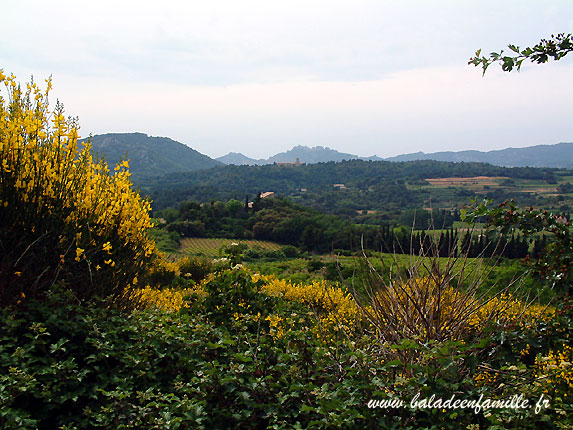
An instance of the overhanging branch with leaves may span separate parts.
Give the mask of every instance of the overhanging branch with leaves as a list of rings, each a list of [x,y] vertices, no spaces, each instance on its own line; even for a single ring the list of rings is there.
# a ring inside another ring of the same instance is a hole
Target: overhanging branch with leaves
[[[484,74],[489,66],[494,63],[499,63],[503,71],[511,72],[514,68],[519,71],[524,61],[527,60],[540,64],[548,62],[551,59],[558,61],[573,50],[573,34],[560,33],[556,35],[552,35],[549,40],[543,39],[535,46],[522,49],[518,46],[511,44],[507,47],[514,53],[510,55],[504,55],[504,51],[490,53],[489,56],[482,56],[481,49],[477,50],[474,57],[470,58],[468,64],[472,64],[477,67],[481,66]]]

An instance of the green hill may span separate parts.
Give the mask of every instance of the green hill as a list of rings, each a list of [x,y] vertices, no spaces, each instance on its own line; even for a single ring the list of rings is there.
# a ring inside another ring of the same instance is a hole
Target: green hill
[[[92,147],[93,152],[105,157],[111,169],[121,159],[126,158],[130,160],[130,171],[134,180],[179,172],[190,172],[223,165],[216,161],[181,143],[165,137],[154,137],[141,133],[109,133],[91,137]]]

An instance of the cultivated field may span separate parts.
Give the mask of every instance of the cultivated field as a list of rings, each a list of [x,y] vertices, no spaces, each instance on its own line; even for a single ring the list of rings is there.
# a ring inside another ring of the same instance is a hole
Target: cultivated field
[[[219,250],[225,245],[229,245],[232,243],[246,244],[250,248],[258,248],[264,250],[271,251],[280,250],[281,245],[272,242],[256,240],[241,240],[233,239],[211,238],[183,238],[181,242],[180,252],[189,255],[201,255],[211,257],[215,257],[219,256]]]
[[[435,186],[447,187],[452,186],[457,186],[473,188],[481,187],[486,186],[493,186],[498,185],[501,180],[505,180],[510,178],[502,177],[494,177],[478,176],[476,177],[456,177],[444,178],[426,179],[426,181]]]
[[[536,205],[547,210],[560,211],[569,209],[562,209],[563,204],[571,206],[573,194],[559,192],[558,185],[572,183],[573,177],[566,172],[558,171],[556,175],[556,183],[552,184],[540,179],[525,179],[494,176],[431,178],[425,179],[427,185],[413,185],[412,188],[431,193],[428,200],[423,203],[428,206],[444,208],[461,208],[465,206],[469,197],[485,195],[496,196],[504,195],[508,198],[516,196],[521,199],[521,206]]]

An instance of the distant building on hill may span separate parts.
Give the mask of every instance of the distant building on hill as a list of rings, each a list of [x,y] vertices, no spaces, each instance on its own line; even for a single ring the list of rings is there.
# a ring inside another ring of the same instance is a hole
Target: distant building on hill
[[[297,167],[301,165],[302,165],[299,158],[297,157],[295,162],[279,162],[275,163],[279,166],[290,167]]]
[[[263,192],[265,193],[261,193],[260,197],[261,199],[268,198],[273,198],[275,197],[275,193],[273,192]]]

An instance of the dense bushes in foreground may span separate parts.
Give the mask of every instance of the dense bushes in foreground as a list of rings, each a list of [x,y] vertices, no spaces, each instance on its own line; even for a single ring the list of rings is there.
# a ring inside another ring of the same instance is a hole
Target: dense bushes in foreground
[[[311,318],[303,313],[294,321],[296,328],[280,339],[269,332],[270,322],[263,317],[259,324],[229,315],[224,323],[216,324],[209,322],[209,314],[138,311],[126,316],[95,306],[61,306],[56,295],[47,303],[31,302],[18,313],[2,311],[2,325],[10,329],[1,338],[0,424],[2,428],[185,428],[317,428],[350,426],[367,419],[362,417],[362,401],[370,396],[375,385],[369,383],[363,366],[340,368],[332,359],[331,351],[304,328]],[[345,363],[357,363],[358,357],[346,349],[336,356]]]
[[[503,428],[561,428],[565,428],[572,401],[567,397],[572,385],[571,350],[567,348],[570,320],[560,309],[551,319],[524,326],[511,324],[491,332],[484,326],[478,343],[471,343],[471,338],[424,342],[415,338],[405,338],[395,344],[380,344],[365,323],[336,324],[352,301],[319,284],[297,286],[270,278],[262,280],[239,268],[210,275],[199,288],[185,291],[179,306],[163,306],[176,294],[176,290],[163,290],[166,300],[153,302],[155,306],[127,314],[93,303],[73,305],[65,292],[52,292],[44,302],[26,301],[16,309],[2,309],[0,316],[0,427],[8,429],[62,428],[182,428],[462,428],[472,424],[484,428],[495,424]],[[411,401],[429,399],[433,394],[435,399],[508,399],[521,394],[532,406],[525,409],[462,409],[410,407]],[[398,407],[368,408],[371,399],[404,402]],[[550,403],[536,412],[534,406],[542,394]],[[415,361],[385,358],[412,356],[418,357]]]

